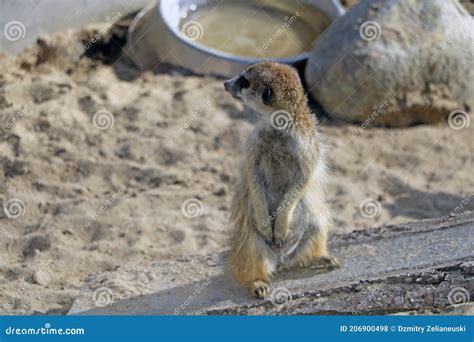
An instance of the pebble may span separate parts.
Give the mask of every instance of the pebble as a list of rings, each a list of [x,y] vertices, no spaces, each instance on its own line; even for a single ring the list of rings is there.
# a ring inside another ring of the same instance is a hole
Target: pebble
[[[48,272],[40,270],[39,270],[35,272],[33,276],[33,281],[38,284],[44,286],[45,286],[49,285],[51,278]]]
[[[467,261],[460,265],[460,267],[464,273],[471,275],[474,274],[474,261]]]
[[[27,244],[23,251],[23,255],[26,257],[34,256],[35,255],[37,250],[40,251],[44,251],[49,249],[51,245],[50,241],[48,237],[43,235],[39,235],[32,237]]]

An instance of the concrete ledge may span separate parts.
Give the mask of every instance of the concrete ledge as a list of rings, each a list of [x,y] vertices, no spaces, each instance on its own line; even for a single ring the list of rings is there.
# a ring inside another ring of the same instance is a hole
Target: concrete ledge
[[[331,251],[340,261],[343,267],[334,271],[322,273],[318,270],[302,269],[279,275],[272,285],[272,296],[265,300],[254,300],[242,289],[234,285],[224,267],[225,254],[189,257],[171,261],[161,261],[139,269],[123,269],[94,276],[88,279],[81,294],[68,314],[130,314],[134,315],[195,314],[201,315],[226,314],[380,314],[414,311],[453,310],[453,305],[466,305],[474,295],[474,212],[467,212],[448,219],[433,219],[400,225],[384,226],[364,231],[357,231],[344,235],[332,235],[330,245]]]

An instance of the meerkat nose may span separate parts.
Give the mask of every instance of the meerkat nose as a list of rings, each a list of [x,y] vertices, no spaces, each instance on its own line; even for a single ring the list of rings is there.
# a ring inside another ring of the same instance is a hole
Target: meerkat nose
[[[224,87],[226,91],[230,91],[230,81],[225,81],[224,83]]]

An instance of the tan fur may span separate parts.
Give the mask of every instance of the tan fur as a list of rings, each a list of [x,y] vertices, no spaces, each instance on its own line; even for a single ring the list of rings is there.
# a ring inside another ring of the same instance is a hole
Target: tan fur
[[[324,147],[317,131],[317,122],[309,109],[301,82],[296,71],[288,66],[270,62],[261,62],[245,68],[239,76],[226,82],[225,87],[232,95],[260,114],[261,118],[247,142],[233,201],[231,218],[234,228],[230,261],[230,267],[235,279],[258,297],[265,297],[268,292],[268,285],[274,273],[278,270],[324,263],[329,266],[337,265],[335,259],[328,257],[326,244],[328,228],[331,222],[329,211],[325,201],[325,170]],[[274,111],[286,111],[291,117],[289,125],[283,130],[275,129],[270,121]]]

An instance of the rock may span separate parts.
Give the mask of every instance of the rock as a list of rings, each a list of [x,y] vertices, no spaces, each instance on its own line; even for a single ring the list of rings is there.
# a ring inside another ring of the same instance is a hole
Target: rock
[[[50,277],[49,273],[41,270],[39,270],[35,272],[33,276],[33,281],[38,284],[40,285],[47,286],[50,282]]]
[[[460,265],[460,267],[463,271],[465,273],[470,275],[474,274],[474,261],[467,261]]]
[[[474,2],[471,0],[460,0],[460,2],[473,17],[474,15]]]
[[[129,143],[124,143],[120,145],[120,147],[116,150],[115,154],[118,158],[123,159],[132,159],[132,154],[131,147]]]
[[[442,224],[443,218],[426,220],[395,226],[384,226],[374,230],[372,236],[356,230],[346,235],[331,235],[330,248],[341,262],[341,268],[327,272],[315,269],[296,270],[279,273],[272,282],[272,294],[265,300],[257,300],[231,278],[227,266],[228,254],[223,253],[208,255],[188,255],[174,259],[155,261],[150,264],[127,266],[87,277],[68,314],[107,315],[131,314],[141,315],[176,314],[189,315],[244,315],[255,314],[276,315],[353,314],[389,314],[406,311],[447,310],[451,305],[448,300],[454,288],[469,288],[472,277],[462,272],[458,266],[461,259],[466,263],[474,260],[474,252],[471,245],[467,243],[474,228],[474,212],[459,213],[463,221]],[[416,250],[417,258],[405,260],[406,250]],[[366,254],[360,252],[364,245],[375,252],[368,258]]]
[[[218,190],[214,191],[213,195],[214,194],[216,196],[221,197],[227,194],[227,192],[225,188],[224,187],[220,187]]]
[[[31,238],[26,246],[23,251],[23,255],[26,257],[30,257],[35,255],[36,251],[44,251],[50,248],[51,244],[49,238],[46,236],[40,235],[38,235]]]
[[[58,38],[49,36],[43,36],[38,38],[36,43],[38,51],[37,64],[39,64],[47,62],[56,64],[57,67],[65,68],[66,66],[70,65],[72,61],[77,61],[84,51],[83,47],[76,43],[75,39],[70,37],[67,33],[61,33],[62,37]]]
[[[305,70],[305,77],[311,93],[330,115],[348,122],[403,127],[419,123],[432,123],[445,119],[453,111],[466,117],[474,107],[474,70],[472,66],[474,50],[474,28],[471,17],[456,0],[435,0],[431,1],[415,0],[400,1],[362,0],[325,32],[315,45]]]
[[[6,157],[1,160],[1,163],[3,167],[4,176],[8,178],[12,178],[16,176],[23,175],[27,172],[26,164],[24,162],[17,160],[10,160],[10,159]]]

